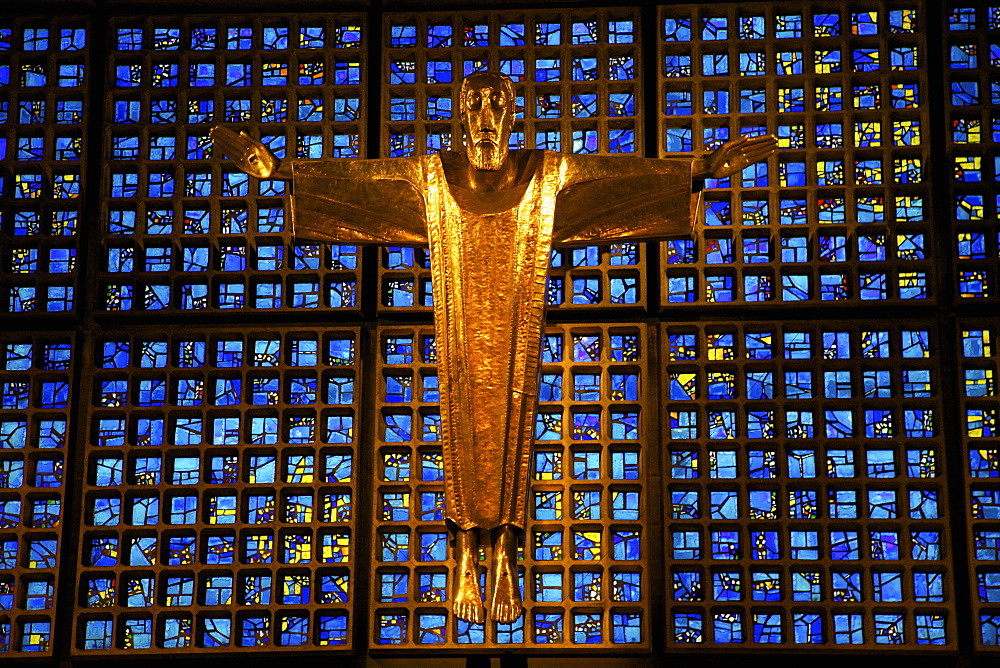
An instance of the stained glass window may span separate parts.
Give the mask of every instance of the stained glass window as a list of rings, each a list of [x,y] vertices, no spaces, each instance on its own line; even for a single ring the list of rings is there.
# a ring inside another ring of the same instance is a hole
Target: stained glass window
[[[902,643],[955,646],[954,616],[941,612],[952,586],[948,573],[946,497],[940,385],[933,367],[940,351],[930,323],[901,326],[755,322],[665,326],[662,338],[668,385],[661,410],[667,422],[666,546],[670,645],[818,645],[853,648]],[[890,606],[905,603],[908,612],[883,625]]]
[[[0,520],[0,629],[1,651],[38,655],[51,654],[54,649],[56,585],[60,573],[59,554],[63,544],[66,505],[65,486],[70,434],[75,425],[70,418],[75,393],[72,382],[75,351],[72,337],[64,334],[5,334],[0,339],[3,357],[0,363]]]
[[[992,649],[1000,644],[997,632],[1000,621],[1000,593],[997,588],[1000,584],[1000,551],[1000,534],[997,523],[1000,518],[1000,452],[998,448],[997,395],[998,361],[1000,357],[997,346],[998,329],[994,321],[962,320],[958,333],[962,365],[960,426],[964,451],[967,502],[969,510],[970,535],[968,542],[973,609],[977,645]]]
[[[958,297],[963,300],[997,301],[998,237],[997,231],[990,231],[990,222],[996,219],[995,186],[988,185],[997,181],[997,162],[990,156],[991,146],[1000,140],[1000,118],[990,112],[991,104],[997,103],[998,88],[989,78],[1000,64],[997,57],[998,43],[996,30],[1000,27],[993,23],[995,7],[983,13],[984,8],[954,7],[949,19],[944,63],[950,80],[951,94],[946,97],[948,105],[948,158],[951,179],[950,212],[953,233],[952,246],[954,254]]]
[[[491,13],[484,15],[429,13],[415,15],[389,14],[386,18],[388,105],[384,110],[383,155],[394,157],[462,148],[462,134],[459,110],[453,104],[462,78],[470,73],[493,68],[513,78],[517,97],[512,148],[541,148],[574,153],[634,153],[640,151],[639,74],[636,64],[638,37],[636,12],[628,9],[612,10],[597,9],[580,19],[572,12]]]
[[[531,488],[527,499],[529,524],[518,560],[520,584],[527,612],[515,624],[472,624],[453,618],[448,607],[451,594],[450,552],[444,526],[444,480],[433,329],[381,329],[377,430],[373,539],[376,560],[371,587],[375,597],[372,647],[502,648],[556,644],[567,648],[594,643],[615,647],[648,647],[650,643],[649,590],[651,573],[640,566],[649,548],[647,532],[640,521],[646,505],[646,471],[649,452],[643,399],[646,371],[644,327],[622,324],[615,327],[584,325],[547,328],[543,342],[540,403],[534,429]]]
[[[780,141],[778,155],[735,176],[705,183],[705,233],[691,246],[685,241],[663,244],[660,257],[665,274],[660,297],[663,306],[828,303],[835,308],[871,301],[912,304],[935,299],[929,249],[933,238],[929,210],[927,126],[926,79],[917,64],[923,49],[923,36],[914,29],[917,10],[829,13],[787,12],[762,6],[752,11],[730,6],[697,18],[687,9],[660,9],[660,153],[699,152],[740,135],[774,134]],[[771,38],[775,52],[767,54],[749,42],[730,38],[738,26],[741,40]],[[880,40],[889,39],[888,51],[883,53]],[[869,73],[885,73],[876,84]],[[772,85],[757,80],[776,77]]]
[[[87,467],[79,561],[79,591],[87,593],[78,602],[77,647],[109,653],[168,648],[220,647],[262,650],[292,647],[350,647],[350,605],[353,595],[356,477],[359,396],[355,391],[361,368],[357,352],[358,330],[239,330],[215,328],[209,332],[146,330],[125,335],[101,335],[93,343],[91,434],[85,448]]]
[[[9,20],[0,29],[5,34],[0,49],[4,59],[0,69],[0,88],[4,93],[0,106],[0,159],[6,165],[0,180],[0,248],[5,256],[0,264],[0,310],[12,314],[51,314],[70,317],[78,307],[77,261],[86,165],[83,154],[82,139],[86,121],[89,43],[86,17],[52,20],[45,28],[35,26],[29,21]]]
[[[290,184],[279,180],[253,180],[213,154],[209,130],[219,123],[255,135],[283,161],[363,156],[364,136],[359,117],[364,90],[360,74],[363,57],[361,16],[299,16],[272,23],[256,20],[231,29],[218,20],[197,25],[167,19],[145,22],[116,21],[112,26],[114,84],[107,93],[110,134],[105,148],[110,171],[101,206],[105,227],[99,269],[100,310],[119,313],[169,312],[173,313],[262,311],[281,312],[358,308],[358,247],[293,240],[286,200]],[[156,93],[147,100],[135,89],[148,86]]]

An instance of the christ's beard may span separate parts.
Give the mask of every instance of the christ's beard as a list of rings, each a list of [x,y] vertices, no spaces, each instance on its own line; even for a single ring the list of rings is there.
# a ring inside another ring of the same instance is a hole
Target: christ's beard
[[[499,170],[507,155],[507,150],[489,141],[482,140],[473,145],[468,152],[470,162],[476,169],[488,171],[494,171]]]

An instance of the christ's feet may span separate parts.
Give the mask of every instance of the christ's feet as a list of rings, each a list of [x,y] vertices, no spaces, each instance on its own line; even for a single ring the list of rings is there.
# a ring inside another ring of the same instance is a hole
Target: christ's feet
[[[478,563],[479,549],[478,530],[474,528],[467,530],[458,530],[456,534],[455,555],[456,564],[453,575],[454,586],[453,611],[457,617],[471,623],[482,624],[485,620],[485,613],[479,583]]]
[[[489,607],[491,619],[499,623],[508,624],[518,619],[524,613],[516,569],[517,549],[517,537],[512,526],[503,526],[494,544],[493,555],[493,584]]]

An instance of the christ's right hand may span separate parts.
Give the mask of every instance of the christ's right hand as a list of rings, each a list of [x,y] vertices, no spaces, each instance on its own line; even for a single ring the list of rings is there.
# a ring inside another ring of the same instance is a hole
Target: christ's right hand
[[[281,162],[267,147],[244,132],[236,133],[223,126],[217,126],[211,129],[210,135],[215,146],[219,148],[221,152],[230,158],[240,170],[252,176],[263,179],[272,178],[290,178],[283,171]]]

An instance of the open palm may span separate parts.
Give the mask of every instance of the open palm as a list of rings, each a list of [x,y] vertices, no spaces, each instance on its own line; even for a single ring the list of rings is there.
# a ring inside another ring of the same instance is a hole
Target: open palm
[[[722,179],[737,173],[749,166],[764,160],[774,153],[778,144],[776,137],[769,135],[751,137],[744,136],[724,144],[710,154],[701,159],[701,172],[699,176],[716,179]]]
[[[210,135],[214,144],[227,156],[232,160],[241,171],[258,178],[274,178],[280,166],[280,160],[262,143],[243,132],[237,133],[222,126],[216,126],[211,130]]]

